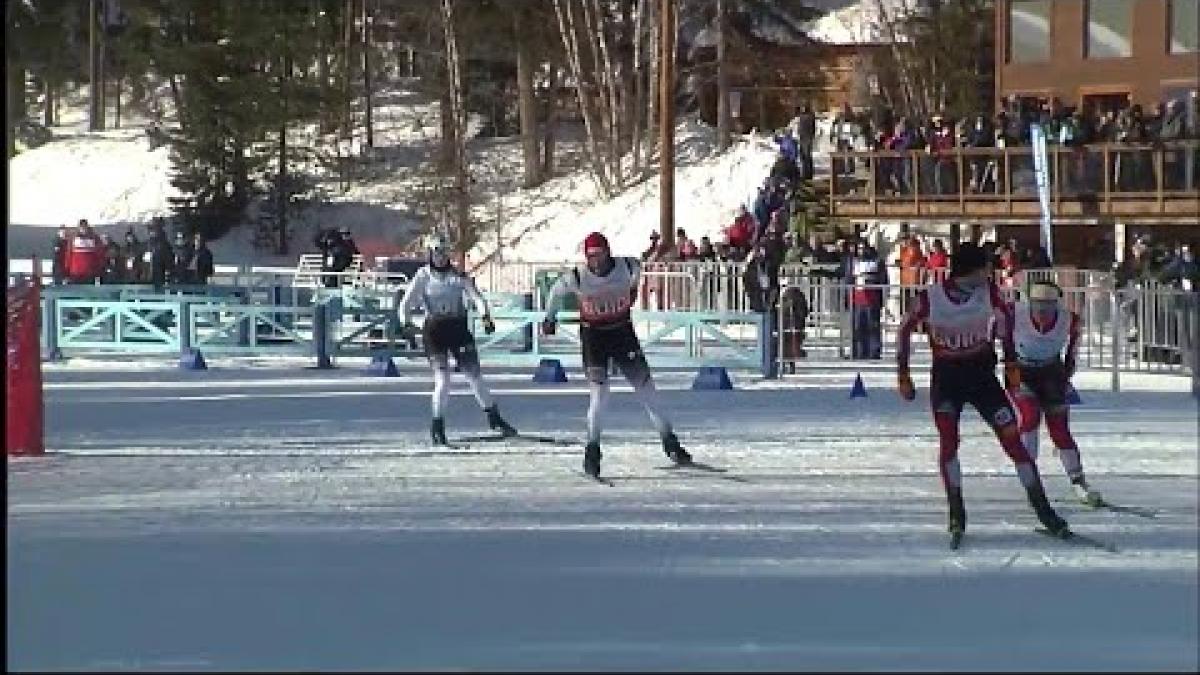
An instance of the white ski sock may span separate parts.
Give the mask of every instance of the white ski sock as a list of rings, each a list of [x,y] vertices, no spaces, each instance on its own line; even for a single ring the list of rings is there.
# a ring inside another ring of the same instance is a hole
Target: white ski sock
[[[432,393],[432,414],[434,418],[442,418],[449,396],[449,386],[450,374],[448,370],[437,368],[433,368],[434,385]]]
[[[641,402],[660,436],[664,436],[672,431],[671,424],[662,411],[659,402],[656,388],[650,379],[642,383],[633,385],[634,392]]]
[[[494,403],[488,387],[484,381],[480,372],[476,371],[471,373],[466,374],[467,380],[475,398],[482,409],[490,408]]]
[[[601,419],[610,391],[609,384],[589,383],[590,391],[590,397],[587,418],[589,442],[599,442],[601,433]]]

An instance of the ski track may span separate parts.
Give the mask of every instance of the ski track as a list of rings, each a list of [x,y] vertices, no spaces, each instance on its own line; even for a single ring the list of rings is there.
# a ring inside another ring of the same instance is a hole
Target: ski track
[[[520,431],[572,442],[566,447],[525,439],[463,442],[463,449],[434,448],[427,443],[428,382],[423,369],[405,368],[399,378],[367,378],[349,367],[332,372],[229,368],[210,373],[94,365],[46,369],[48,457],[8,461],[8,665],[10,669],[715,669],[1194,670],[1198,667],[1197,408],[1179,377],[1129,376],[1121,393],[1106,392],[1101,372],[1077,376],[1085,402],[1072,417],[1091,482],[1113,503],[1157,510],[1153,520],[1067,502],[1054,504],[1077,531],[1121,548],[1115,554],[1042,537],[1008,461],[977,415],[964,414],[961,450],[969,525],[962,549],[950,552],[927,400],[906,405],[868,376],[869,398],[849,401],[850,374],[835,372],[771,383],[740,374],[734,392],[690,392],[688,372],[655,374],[682,441],[696,458],[728,472],[664,471],[665,458],[645,416],[625,387],[616,389],[606,420],[602,473],[614,486],[599,485],[580,474],[586,397],[576,372],[559,388],[532,385],[526,372],[489,372],[503,413]],[[459,382],[446,419],[451,440],[487,433],[484,417]],[[1059,462],[1044,438],[1040,466],[1052,499],[1071,495]],[[198,392],[242,395],[180,400]]]

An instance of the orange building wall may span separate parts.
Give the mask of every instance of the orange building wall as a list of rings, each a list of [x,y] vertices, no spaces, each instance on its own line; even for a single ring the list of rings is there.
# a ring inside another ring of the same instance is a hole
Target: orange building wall
[[[1168,0],[1131,0],[1134,6],[1131,32],[1132,56],[1127,58],[1086,59],[1085,51],[1087,35],[1085,0],[1054,0],[1051,6],[1050,63],[1008,63],[1008,0],[996,0],[996,89],[998,102],[1010,94],[1033,94],[1044,97],[1058,96],[1067,104],[1079,104],[1083,95],[1107,93],[1129,92],[1134,102],[1149,108],[1162,100],[1164,86],[1197,86],[1200,81],[1200,54],[1171,54],[1167,52]]]

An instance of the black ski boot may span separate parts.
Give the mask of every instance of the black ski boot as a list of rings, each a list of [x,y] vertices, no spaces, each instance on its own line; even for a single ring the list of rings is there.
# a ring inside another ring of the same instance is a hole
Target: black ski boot
[[[950,488],[947,495],[949,510],[949,515],[948,530],[953,537],[955,534],[960,535],[965,532],[967,520],[962,494],[961,488]]]
[[[585,473],[594,478],[598,478],[600,470],[601,451],[598,442],[588,442],[585,448],[585,455],[583,465],[583,469]]]
[[[500,431],[502,436],[507,438],[518,435],[518,431],[503,419],[498,412],[498,406],[494,405],[483,410],[487,415],[489,427],[493,430]]]
[[[1027,489],[1028,499],[1042,525],[1053,535],[1064,538],[1070,534],[1068,523],[1056,513],[1046,497],[1043,486],[1039,484]]]
[[[431,426],[431,437],[433,445],[448,445],[448,441],[445,434],[444,420],[441,418],[433,418]]]
[[[673,432],[669,432],[662,438],[664,453],[676,464],[682,466],[691,465],[693,460],[691,456],[680,444],[676,436]]]

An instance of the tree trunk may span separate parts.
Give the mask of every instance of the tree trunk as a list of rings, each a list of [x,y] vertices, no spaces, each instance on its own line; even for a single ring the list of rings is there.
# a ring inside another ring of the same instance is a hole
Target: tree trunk
[[[588,92],[589,84],[584,81],[584,72],[579,51],[578,31],[572,7],[573,0],[553,0],[560,29],[560,34],[568,57],[568,61],[585,125],[592,173],[604,195],[610,197],[615,194],[611,177],[608,173],[608,166],[604,160],[605,156],[599,142],[599,123],[595,120],[596,112],[592,98]]]
[[[660,59],[660,48],[661,28],[657,26],[658,0],[646,0],[647,24],[654,25],[655,29],[649,31],[649,39],[650,43],[646,52],[651,55],[646,86],[647,90],[646,129],[644,151],[645,163],[649,166],[657,149],[658,138],[657,127],[658,129],[659,80],[661,76]]]
[[[53,126],[54,116],[54,88],[48,79],[43,78],[42,83],[45,96],[45,103],[43,113],[43,125],[48,128]]]
[[[453,188],[451,205],[453,226],[456,230],[454,239],[460,265],[465,261],[465,253],[475,242],[469,219],[469,198],[465,148],[466,126],[465,94],[462,69],[463,65],[458,46],[455,12],[455,0],[442,0],[442,15],[445,38],[445,53],[447,72],[447,93],[450,101],[451,119],[454,133],[452,149]]]
[[[549,74],[549,92],[545,103],[543,149],[543,160],[541,175],[544,180],[554,176],[554,162],[555,134],[558,116],[558,70],[557,66],[551,66]]]
[[[523,151],[524,175],[523,186],[529,188],[541,184],[541,163],[539,159],[538,126],[537,104],[533,84],[534,58],[530,43],[525,37],[521,26],[522,14],[514,11],[514,32],[517,49],[517,79],[519,120]]]
[[[726,17],[724,5],[726,0],[716,0],[717,54],[717,118],[718,150],[725,151],[732,145],[731,132],[731,124],[729,102],[729,84],[725,32]]]
[[[102,101],[101,92],[102,88],[99,83],[101,82],[99,63],[100,59],[100,43],[97,29],[96,0],[89,0],[88,9],[89,65],[89,131],[101,131],[104,126]]]
[[[642,45],[647,0],[637,0],[634,10],[635,14],[633,37],[633,92],[626,91],[630,101],[627,111],[631,126],[630,137],[630,152],[632,159],[632,169],[635,176],[641,176],[645,165],[642,155],[643,112],[645,108],[646,88],[646,72]]]
[[[344,138],[352,142],[353,136],[353,120],[351,82],[353,66],[352,49],[354,30],[354,0],[346,0],[343,9],[343,63],[344,67],[343,78],[343,132]]]
[[[279,156],[277,184],[277,228],[276,253],[282,255],[287,254],[288,245],[287,236],[287,208],[289,203],[287,147],[288,97],[288,81],[291,76],[291,70],[292,64],[289,56],[283,55],[283,65],[280,77],[280,94],[282,110],[279,131]]]
[[[168,75],[168,79],[176,114],[176,118],[181,131],[185,131],[186,127],[183,103],[179,86],[176,75],[173,73]]]
[[[374,148],[372,108],[373,104],[370,57],[371,43],[370,26],[373,22],[373,17],[369,14],[367,5],[372,0],[362,0],[362,62],[365,97],[366,148]]]
[[[25,69],[22,63],[10,63],[7,69],[7,118],[8,132],[7,136],[8,156],[11,157],[15,155],[17,133],[21,123],[25,120],[26,115],[25,94]]]

